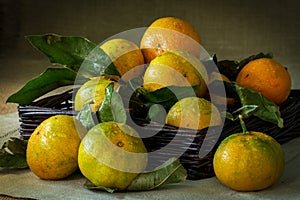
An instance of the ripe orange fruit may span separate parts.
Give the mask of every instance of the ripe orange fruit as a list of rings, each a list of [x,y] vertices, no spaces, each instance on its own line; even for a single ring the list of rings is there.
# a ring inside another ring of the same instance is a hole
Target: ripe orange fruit
[[[116,39],[112,39],[107,41],[99,47],[109,56],[117,70],[120,74],[123,80],[127,81],[137,76],[143,75],[144,71],[144,58],[142,53],[138,46],[134,43],[128,40],[120,38]]]
[[[268,58],[261,58],[248,62],[250,63],[246,64],[238,74],[236,79],[236,83],[240,85],[251,89],[255,91],[259,92],[271,100],[278,105],[285,101],[288,97],[290,93],[291,89],[291,78],[287,70],[279,63],[272,59]]]
[[[140,43],[140,47],[143,53],[146,63],[148,63],[153,59],[164,52],[168,50],[178,49],[187,51],[193,54],[198,57],[200,52],[199,46],[201,42],[199,35],[192,25],[186,21],[178,18],[172,17],[164,17],[156,20],[148,27],[143,36]]]
[[[189,53],[185,51],[177,50],[169,50],[160,55],[151,61],[144,74],[144,88],[150,91],[154,91],[161,88],[174,85],[177,86],[196,86],[195,92],[197,96],[201,97],[205,95],[207,89],[206,84],[208,77],[206,69],[202,63],[196,57]]]
[[[92,101],[91,108],[92,111],[96,111],[101,105],[105,96],[105,90],[107,86],[111,83],[114,83],[116,88],[117,86],[116,82],[109,80],[104,77],[96,77],[89,80],[82,85],[79,89],[75,95],[74,108],[77,112],[78,111],[83,107],[85,103]]]
[[[221,183],[237,191],[253,191],[265,189],[278,181],[282,174],[283,174],[285,162],[284,154],[282,148],[278,142],[271,137],[261,132],[251,132],[247,133],[239,133],[231,135],[224,139],[218,147],[215,153],[213,161],[213,165],[216,176]]]
[[[178,127],[188,128],[196,130],[200,130],[205,128],[209,126],[216,126],[221,124],[221,119],[219,111],[211,102],[206,100],[202,98],[194,97],[188,97],[180,100],[173,105],[169,111],[166,118],[166,124],[172,125]]]
[[[104,186],[104,187],[122,190],[126,189],[127,187],[138,174],[144,171],[148,161],[147,151],[142,140],[134,129],[127,125],[111,121],[109,122],[103,122],[95,126],[91,129],[89,131],[83,139],[79,148],[78,161],[80,170],[84,176],[97,186]]]
[[[64,178],[68,176],[74,172],[78,167],[77,159],[78,155],[78,150],[81,139],[86,133],[86,130],[79,121],[71,116],[65,115],[57,115],[49,118],[43,121],[35,130],[29,138],[27,147],[26,156],[27,162],[30,169],[34,174],[43,179],[51,179],[55,180]]]

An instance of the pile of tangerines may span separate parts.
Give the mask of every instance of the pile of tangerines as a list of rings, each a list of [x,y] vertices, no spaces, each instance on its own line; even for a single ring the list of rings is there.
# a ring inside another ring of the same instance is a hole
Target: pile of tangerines
[[[126,39],[112,39],[99,46],[111,59],[122,79],[126,81],[138,76],[143,77],[143,87],[148,91],[155,91],[168,86],[194,86],[195,96],[181,99],[168,111],[165,122],[170,125],[200,130],[209,126],[219,125],[221,121],[220,112],[216,106],[220,102],[213,102],[207,99],[207,85],[214,79],[230,81],[225,75],[214,72],[210,74],[199,58],[201,41],[200,36],[192,25],[186,21],[175,17],[164,17],[156,20],[147,28],[140,42],[140,46]],[[214,168],[217,178],[225,185],[233,189],[241,191],[251,191],[264,189],[275,183],[282,175],[284,168],[284,156],[280,145],[272,138],[264,133],[253,132],[237,133],[230,136],[221,143],[214,157]],[[66,152],[73,152],[71,156],[65,153],[55,160],[45,164],[47,157],[57,157],[61,153],[48,151],[49,145],[45,145],[45,141],[51,141],[53,132],[62,132],[60,127],[56,125],[56,129],[45,128],[45,126],[55,126],[55,123],[43,123],[44,128],[37,128],[28,141],[27,158],[30,169],[38,176],[44,179],[60,179],[72,174],[79,167],[85,176],[96,184],[111,187],[112,178],[108,185],[98,179],[105,180],[103,173],[109,174],[110,170],[96,171],[92,165],[102,168],[98,165],[100,161],[90,157],[97,153],[91,141],[87,139],[90,143],[81,144],[89,134],[84,131],[80,133],[75,142],[71,142],[69,137],[61,136],[60,140],[50,144],[54,146],[60,144],[62,145],[53,149],[60,148],[60,152],[67,148]],[[237,76],[235,83],[261,93],[278,105],[285,101],[289,96],[291,88],[291,80],[288,71],[278,62],[270,58],[260,58],[247,63]],[[83,84],[75,96],[75,110],[81,110],[85,103],[92,100],[91,110],[95,111],[100,107],[105,95],[105,87],[112,82],[118,89],[118,83],[105,77],[96,77]],[[68,130],[74,130],[76,136],[79,129],[75,129],[74,123]],[[63,119],[64,124],[73,123],[68,119]],[[124,189],[128,183],[123,182],[120,187]],[[138,144],[140,148],[139,152],[144,152],[144,147]],[[119,145],[124,145],[127,141],[119,141]],[[67,131],[61,135],[70,134],[74,132]],[[59,119],[60,118],[51,118],[52,122]],[[73,151],[69,149],[74,145]],[[233,100],[227,99],[227,103]],[[129,147],[129,151],[135,148]],[[106,130],[105,125],[101,128]],[[110,174],[110,178],[115,177]]]

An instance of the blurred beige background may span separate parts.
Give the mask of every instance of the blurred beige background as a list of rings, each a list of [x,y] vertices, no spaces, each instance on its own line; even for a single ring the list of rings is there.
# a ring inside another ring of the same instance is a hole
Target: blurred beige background
[[[182,18],[190,22],[200,34],[205,48],[210,54],[217,54],[219,59],[234,59],[238,60],[260,52],[273,52],[274,58],[287,67],[292,76],[292,87],[299,89],[300,85],[299,77],[300,73],[300,36],[300,1],[268,0],[264,1],[256,0],[249,1],[223,0],[208,1],[196,0],[153,0],[149,1],[133,0],[111,0],[107,1],[101,0],[64,0],[0,0],[0,45],[1,49],[0,62],[0,113],[8,113],[17,111],[15,104],[5,104],[7,97],[15,92],[29,80],[44,71],[50,64],[46,57],[36,50],[24,39],[25,35],[35,34],[54,33],[65,35],[73,35],[85,37],[98,44],[112,35],[131,29],[148,26],[154,19],[165,16],[174,16]]]

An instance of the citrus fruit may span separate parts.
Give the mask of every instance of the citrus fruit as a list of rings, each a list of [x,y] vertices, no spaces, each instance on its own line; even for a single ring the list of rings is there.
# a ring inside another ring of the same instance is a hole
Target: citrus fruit
[[[291,89],[291,78],[288,72],[281,64],[270,58],[259,58],[261,59],[256,59],[246,64],[238,74],[236,79],[236,83],[240,85],[251,89],[255,91],[259,92],[271,100],[278,105],[285,101],[288,97],[290,93]]]
[[[114,83],[116,88],[118,86],[117,85],[114,81],[106,79],[105,77],[95,77],[84,83],[79,89],[75,95],[74,106],[74,110],[78,111],[83,107],[85,103],[90,102],[91,102],[91,111],[95,111],[100,107],[105,96],[105,90],[108,85],[112,83]]]
[[[78,167],[77,157],[78,155],[78,150],[81,139],[87,132],[80,122],[71,116],[65,115],[57,115],[49,118],[45,120],[37,127],[28,140],[28,144],[26,153],[26,157],[28,165],[30,169],[34,174],[43,179],[51,179],[55,180],[64,178],[68,176],[74,172]]]
[[[117,70],[120,74],[123,80],[129,80],[144,73],[144,58],[142,53],[138,46],[134,43],[130,41],[125,39],[118,38],[116,39],[112,39],[107,41],[100,46],[101,49],[109,56]]]
[[[220,80],[230,82],[230,81],[225,75],[218,72],[212,72],[211,74],[210,72],[208,83],[209,84],[216,80]]]
[[[195,97],[188,97],[180,100],[173,105],[168,112],[166,118],[166,124],[173,125],[173,126],[187,128],[196,130],[200,130],[205,128],[209,126],[216,126],[221,124],[221,119],[219,111],[211,102],[203,98]]]
[[[213,165],[216,176],[221,183],[237,191],[253,191],[265,189],[278,181],[282,174],[283,174],[285,162],[283,150],[278,142],[270,136],[260,132],[251,132],[247,133],[237,133],[229,136],[223,140],[216,150],[213,161]]]
[[[233,105],[235,101],[234,98],[228,98],[225,96],[224,96],[221,94],[215,93],[218,91],[209,91],[209,93],[207,94],[212,102],[216,105],[221,105],[225,104],[229,105]],[[213,81],[218,80],[229,82],[231,81],[224,75],[217,72],[212,72],[209,76],[208,85],[210,85]],[[226,95],[225,93],[224,95]]]
[[[83,175],[95,185],[121,190],[124,190],[139,173],[143,172],[147,164],[147,152],[143,142],[136,131],[128,125],[111,121],[109,122],[103,122],[91,128],[80,144],[78,158],[79,167]]]
[[[174,17],[162,17],[154,21],[146,30],[142,38],[140,43],[140,47],[143,53],[146,62],[149,63],[153,59],[164,52],[168,50],[178,49],[187,51],[195,55],[195,56],[199,56],[200,50],[199,46],[201,41],[199,35],[192,25],[188,22],[182,19]]]
[[[208,79],[206,68],[204,66],[201,61],[191,54],[185,51],[177,50],[169,50],[153,59],[147,68],[144,74],[144,88],[150,91],[154,91],[161,88],[173,85],[178,86],[195,86],[196,95],[201,97],[205,95],[207,87],[206,88],[206,83]]]

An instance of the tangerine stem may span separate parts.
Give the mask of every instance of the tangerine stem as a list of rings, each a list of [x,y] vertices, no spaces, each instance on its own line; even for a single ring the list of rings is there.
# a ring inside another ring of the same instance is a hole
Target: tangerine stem
[[[245,134],[249,133],[249,132],[246,127],[245,122],[244,123],[243,118],[241,114],[239,115],[238,115],[240,122],[240,126],[241,124],[243,134]]]

